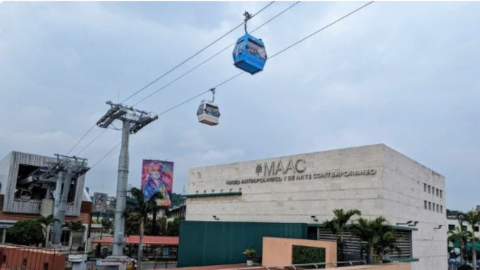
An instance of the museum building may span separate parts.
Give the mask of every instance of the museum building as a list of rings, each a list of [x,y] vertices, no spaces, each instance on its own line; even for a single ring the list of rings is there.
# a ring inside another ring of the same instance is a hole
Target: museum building
[[[323,222],[333,218],[333,209],[359,209],[363,218],[375,218],[383,215],[402,237],[399,246],[403,252],[391,254],[391,260],[410,262],[413,270],[436,269],[447,269],[447,232],[445,178],[441,175],[383,144],[371,145],[226,164],[189,169],[186,221],[181,222],[178,267],[238,263],[244,262],[243,249],[254,248],[261,254],[263,236],[327,240],[334,240],[335,236],[327,229],[320,227]],[[364,259],[365,254],[360,249],[361,241],[350,235],[347,230],[346,260]]]

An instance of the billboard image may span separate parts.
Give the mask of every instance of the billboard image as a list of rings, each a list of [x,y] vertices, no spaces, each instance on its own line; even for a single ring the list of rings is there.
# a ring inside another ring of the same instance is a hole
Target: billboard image
[[[107,199],[108,201],[107,194],[105,193],[101,193],[95,192],[93,196],[93,212],[105,212],[107,209]]]
[[[173,162],[154,160],[143,160],[142,173],[141,186],[145,199],[148,200],[154,194],[158,192],[162,195],[162,199],[158,200],[157,203],[160,206],[171,206],[171,202],[173,182],[173,168],[174,164]]]

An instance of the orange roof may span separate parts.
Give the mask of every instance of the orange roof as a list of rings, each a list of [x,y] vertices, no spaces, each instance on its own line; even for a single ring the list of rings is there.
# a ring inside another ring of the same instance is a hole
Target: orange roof
[[[143,244],[148,245],[167,245],[178,246],[179,241],[179,237],[167,236],[144,236],[143,239]],[[104,237],[101,239],[97,238],[92,240],[92,243],[111,244],[112,244],[113,240],[113,237]],[[131,235],[133,236],[125,237],[125,243],[128,244],[138,244],[139,242],[139,236],[137,235]]]

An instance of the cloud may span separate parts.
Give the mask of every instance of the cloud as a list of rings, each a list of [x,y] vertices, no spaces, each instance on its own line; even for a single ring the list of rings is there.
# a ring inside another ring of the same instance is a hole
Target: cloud
[[[264,71],[253,76],[244,74],[219,87],[216,96],[222,114],[219,126],[211,127],[197,123],[196,112],[200,99],[211,99],[210,92],[169,112],[130,138],[130,183],[139,186],[142,158],[171,159],[175,162],[175,192],[181,192],[188,179],[188,169],[193,167],[379,143],[384,143],[447,177],[447,207],[465,210],[479,203],[474,199],[480,188],[473,184],[480,172],[476,155],[480,129],[474,124],[478,117],[480,55],[477,51],[480,41],[476,26],[480,23],[478,3],[377,2],[277,56],[268,60]],[[266,2],[2,2],[0,6],[0,113],[2,122],[0,156],[14,150],[41,154],[66,153],[109,108],[104,101],[124,99],[187,58],[241,22],[245,10],[254,13],[265,6]],[[365,3],[357,2],[302,2],[253,34],[265,41],[269,57]],[[137,108],[160,113],[230,78],[240,71],[233,66],[231,53],[230,49],[139,104]],[[235,41],[245,31],[241,27],[127,102],[134,104]],[[104,191],[115,195],[119,147],[87,173],[87,183],[93,191]],[[120,141],[120,131],[108,130],[81,154],[93,165]],[[294,2],[276,2],[249,22],[248,29],[252,30]],[[73,152],[77,153],[104,130],[95,127]]]

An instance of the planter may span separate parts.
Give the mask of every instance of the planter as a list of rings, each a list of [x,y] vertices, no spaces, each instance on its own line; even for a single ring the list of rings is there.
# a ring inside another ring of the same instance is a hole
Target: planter
[[[247,260],[247,266],[252,266],[253,264],[253,260]]]

